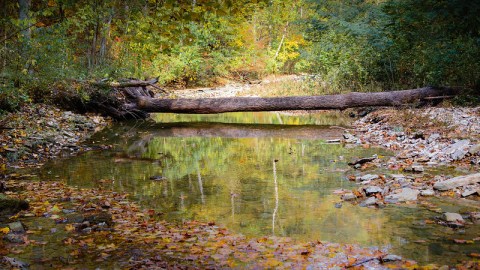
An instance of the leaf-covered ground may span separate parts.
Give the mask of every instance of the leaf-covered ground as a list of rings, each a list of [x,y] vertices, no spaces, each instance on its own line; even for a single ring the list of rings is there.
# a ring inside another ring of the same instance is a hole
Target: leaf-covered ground
[[[125,194],[119,193],[106,189],[81,189],[68,186],[60,182],[34,182],[10,180],[7,184],[11,190],[6,193],[12,197],[27,199],[30,203],[30,209],[22,212],[11,218],[27,224],[28,229],[23,238],[23,243],[15,243],[0,242],[2,253],[7,258],[16,258],[29,263],[36,268],[49,267],[55,268],[99,266],[138,269],[173,268],[244,268],[257,269],[261,268],[298,269],[365,268],[416,268],[416,263],[409,261],[383,262],[388,259],[386,251],[375,248],[365,248],[354,245],[344,245],[317,241],[303,243],[287,238],[272,237],[250,238],[230,232],[213,222],[209,223],[192,221],[178,224],[162,221],[161,214],[149,209],[142,209]],[[0,235],[10,233],[7,228],[1,228]],[[38,250],[49,250],[52,246],[56,247],[54,252],[41,252]]]

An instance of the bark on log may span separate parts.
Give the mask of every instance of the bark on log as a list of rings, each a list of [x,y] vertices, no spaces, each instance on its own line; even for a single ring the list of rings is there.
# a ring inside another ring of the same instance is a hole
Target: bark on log
[[[448,88],[439,88],[428,87],[416,89],[384,92],[366,93],[362,93],[354,92],[346,94],[319,96],[302,96],[269,98],[251,97],[218,98],[196,99],[155,99],[145,96],[138,95],[136,104],[136,108],[142,111],[149,112],[169,112],[178,113],[209,114],[229,112],[250,111],[271,111],[294,110],[318,110],[341,109],[371,106],[396,106],[414,102],[426,98],[454,95],[456,91]]]

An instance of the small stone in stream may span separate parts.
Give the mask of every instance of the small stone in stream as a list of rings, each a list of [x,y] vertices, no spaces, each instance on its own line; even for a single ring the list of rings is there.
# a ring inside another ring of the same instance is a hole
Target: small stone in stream
[[[442,217],[443,219],[444,220],[449,223],[455,223],[464,224],[464,220],[462,216],[460,214],[456,213],[445,212]]]
[[[466,149],[458,149],[453,153],[451,154],[451,158],[454,160],[460,160],[464,158],[468,152],[468,150]]]
[[[426,190],[422,190],[420,193],[420,195],[425,197],[430,196],[434,196],[435,194],[434,190],[428,189]]]
[[[357,198],[355,194],[351,193],[345,193],[347,194],[343,194],[341,198],[342,200],[346,201],[355,200]]]
[[[373,195],[377,193],[382,193],[383,189],[377,186],[370,186],[365,189],[365,192],[368,197],[369,196]]]
[[[456,158],[460,157],[464,152],[466,154],[468,151],[470,140],[466,139],[467,140],[461,140],[447,147],[442,150],[445,154],[451,156],[451,158],[458,157]]]
[[[10,267],[8,268],[19,269],[28,269],[30,265],[29,264],[14,258],[4,256],[1,261],[1,263],[6,265]]]
[[[1,221],[3,216],[13,215],[22,210],[25,210],[29,208],[29,205],[27,201],[21,200],[16,199],[8,197],[2,194],[0,194],[0,219]]]
[[[330,144],[340,143],[340,139],[332,139],[330,140],[325,141]]]
[[[400,193],[391,194],[385,197],[385,201],[389,203],[403,202],[410,201],[416,201],[417,197],[420,192],[417,190],[409,188],[403,188]]]
[[[358,141],[358,139],[353,135],[349,133],[344,133],[343,136],[345,140],[346,143],[357,143]]]
[[[359,180],[363,182],[365,181],[369,181],[374,180],[378,178],[379,178],[379,176],[374,174],[367,174],[365,175],[364,175],[360,177],[359,176]]]
[[[342,203],[335,203],[335,208],[341,208],[342,207]]]
[[[467,197],[475,194],[479,192],[478,191],[474,189],[466,189],[462,192],[461,196],[463,197]]]
[[[21,244],[25,243],[24,236],[22,234],[8,233],[3,238],[4,241],[12,243]]]
[[[23,224],[21,222],[17,221],[18,222],[13,222],[8,224],[8,228],[9,227],[11,232],[18,233],[26,233],[25,228]]]
[[[480,183],[480,173],[476,173],[478,174],[473,174],[464,176],[460,176],[446,180],[442,181],[438,181],[434,184],[433,188],[437,190],[444,191],[453,189],[462,186],[472,185],[473,184]]]
[[[361,207],[364,207],[374,205],[377,203],[377,198],[375,197],[370,197],[368,198],[362,202],[360,204]]]
[[[397,261],[401,261],[402,259],[403,258],[397,255],[390,254],[385,256],[381,259],[384,262]]]
[[[424,172],[424,167],[420,165],[412,165],[410,166],[405,168],[405,171],[418,172]]]

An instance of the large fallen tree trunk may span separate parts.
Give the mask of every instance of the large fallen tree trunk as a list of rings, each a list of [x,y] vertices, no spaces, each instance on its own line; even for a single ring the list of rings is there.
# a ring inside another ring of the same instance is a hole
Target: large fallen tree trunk
[[[365,93],[354,92],[346,94],[318,96],[304,96],[282,97],[269,98],[251,97],[218,98],[198,99],[157,99],[139,96],[135,108],[148,112],[164,112],[206,114],[245,111],[271,111],[294,110],[318,110],[341,109],[371,106],[396,106],[409,103],[426,98],[445,96],[455,94],[452,89],[427,87],[418,89],[385,92]]]
[[[213,98],[191,99],[174,99],[154,98],[154,93],[146,87],[158,88],[155,84],[157,80],[144,81],[134,80],[117,83],[96,82],[91,85],[110,91],[94,91],[89,102],[85,106],[87,110],[99,112],[117,119],[139,119],[146,118],[150,112],[160,112],[206,114],[230,112],[255,111],[309,110],[323,110],[373,106],[397,106],[423,100],[440,100],[457,94],[459,90],[439,87],[430,87],[408,90],[368,93],[362,93],[354,92],[346,94],[318,96],[302,96],[269,98],[249,97]]]

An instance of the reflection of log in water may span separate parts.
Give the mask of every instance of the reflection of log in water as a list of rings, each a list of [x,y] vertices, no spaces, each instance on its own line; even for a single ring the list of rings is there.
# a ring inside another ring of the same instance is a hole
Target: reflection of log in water
[[[279,137],[301,139],[317,139],[330,140],[340,138],[344,129],[340,127],[335,127],[312,125],[286,125],[264,124],[247,124],[225,123],[185,122],[187,123],[161,123],[150,126],[141,130],[148,131],[147,136],[166,137],[214,137],[237,138],[252,138],[275,137]]]

